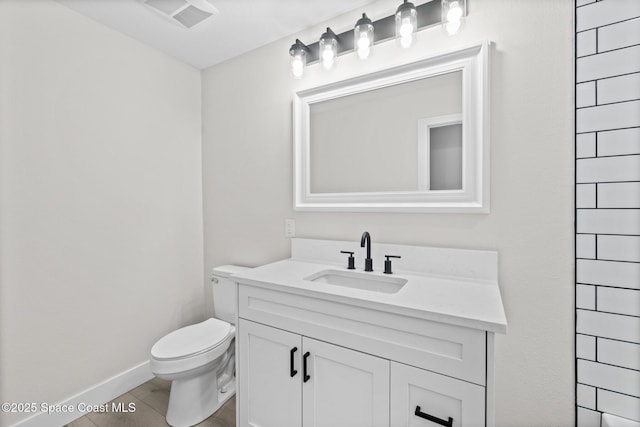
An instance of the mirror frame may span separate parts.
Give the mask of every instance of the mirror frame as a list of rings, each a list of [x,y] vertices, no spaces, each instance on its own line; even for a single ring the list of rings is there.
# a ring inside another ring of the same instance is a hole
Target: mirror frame
[[[491,42],[486,41],[479,44],[430,57],[411,63],[382,70],[330,84],[296,92],[293,101],[294,210],[298,211],[363,212],[395,212],[488,213],[490,209],[490,53]],[[462,190],[372,192],[310,193],[310,107],[315,103],[457,71],[462,71],[462,117],[463,129]]]

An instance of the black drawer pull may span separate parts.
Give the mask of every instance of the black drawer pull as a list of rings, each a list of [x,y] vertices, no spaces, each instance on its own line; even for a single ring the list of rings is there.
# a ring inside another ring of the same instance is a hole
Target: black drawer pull
[[[294,369],[294,356],[295,352],[299,349],[296,347],[295,347],[290,350],[290,376],[293,377],[298,373],[298,371]]]
[[[415,412],[414,415],[432,422],[446,427],[452,427],[453,425],[453,418],[449,416],[448,421],[447,421],[428,414],[423,412],[421,412],[421,410],[420,406],[416,406]]]
[[[306,383],[310,378],[310,377],[307,372],[307,360],[310,355],[310,352],[306,352],[303,356],[303,382]]]

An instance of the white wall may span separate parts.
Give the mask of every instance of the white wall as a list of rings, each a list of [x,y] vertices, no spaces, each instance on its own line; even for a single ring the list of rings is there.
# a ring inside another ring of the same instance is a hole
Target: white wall
[[[147,360],[150,347],[164,333],[203,317],[202,291],[201,72],[96,23],[50,0],[29,1],[1,0],[0,11],[0,290],[0,401],[56,403]],[[3,414],[0,425],[9,425],[29,414]]]
[[[373,243],[382,242],[498,250],[500,255],[500,282],[509,324],[508,335],[497,337],[496,412],[498,426],[573,425],[574,415],[573,302],[573,99],[572,36],[573,2],[569,0],[484,0],[471,2],[465,31],[449,39],[438,27],[419,33],[419,44],[408,51],[401,50],[392,42],[377,46],[368,62],[361,62],[352,54],[340,56],[337,68],[328,74],[312,65],[302,81],[293,81],[289,74],[288,49],[296,37],[311,44],[329,24],[337,34],[352,27],[362,11],[359,10],[208,69],[203,74],[203,138],[205,229],[205,269],[224,263],[257,265],[289,256],[289,242],[284,237],[284,218],[295,218],[298,237],[357,240],[365,229],[372,233]],[[492,209],[489,215],[438,214],[389,214],[299,213],[292,210],[292,166],[291,107],[292,91],[398,63],[485,39],[495,42],[492,70],[492,136],[491,147]],[[382,0],[365,9],[372,20],[394,13],[397,0]]]

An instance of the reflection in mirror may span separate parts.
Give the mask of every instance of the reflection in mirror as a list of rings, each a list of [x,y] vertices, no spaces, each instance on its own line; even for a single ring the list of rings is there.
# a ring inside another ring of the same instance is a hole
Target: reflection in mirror
[[[456,114],[443,116],[425,118],[418,120],[418,152],[419,190],[426,191],[451,190],[463,190],[462,175],[463,139],[462,114]]]
[[[462,190],[462,123],[446,125],[430,129],[430,156],[429,169],[430,183],[429,190]]]
[[[461,158],[451,160],[452,148],[457,144],[441,142],[441,135],[448,138],[456,135],[445,131],[446,127],[432,127],[431,132],[431,149],[441,153],[429,160],[429,154],[420,155],[420,127],[435,117],[462,115],[462,71],[455,71],[368,91],[315,103],[310,106],[310,183],[311,193],[332,193],[433,190],[450,188],[435,188],[433,182],[448,182],[450,178],[443,176],[433,176],[435,172],[451,175],[450,168],[440,161],[453,162],[461,166]],[[422,177],[431,174],[431,187],[425,186]],[[459,131],[457,145],[461,149],[462,135]],[[460,178],[457,189],[462,188]]]

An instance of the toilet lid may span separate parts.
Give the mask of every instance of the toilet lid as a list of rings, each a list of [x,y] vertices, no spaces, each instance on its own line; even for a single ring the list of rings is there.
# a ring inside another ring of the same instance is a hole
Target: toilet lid
[[[172,359],[188,357],[208,350],[219,345],[229,334],[231,327],[230,323],[214,318],[210,318],[203,322],[181,328],[168,334],[155,343],[151,350],[152,357],[159,359]]]

